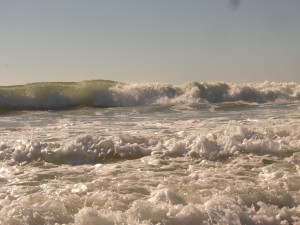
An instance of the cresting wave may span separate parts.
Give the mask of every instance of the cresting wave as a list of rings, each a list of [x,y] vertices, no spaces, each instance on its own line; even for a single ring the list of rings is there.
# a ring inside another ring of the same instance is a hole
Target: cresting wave
[[[14,86],[0,86],[0,109],[4,110],[7,109],[11,110],[16,109],[61,109],[81,106],[84,107],[119,107],[138,106],[154,104],[166,104],[201,103],[206,102],[210,103],[229,102],[235,102],[239,101],[248,102],[262,103],[278,101],[285,102],[300,101],[300,84],[296,83],[275,83],[271,82],[257,83],[203,83],[193,82],[180,85],[176,85],[157,83],[133,84],[125,84],[112,81],[102,80],[90,80],[92,81],[72,82],[56,82],[36,83]]]

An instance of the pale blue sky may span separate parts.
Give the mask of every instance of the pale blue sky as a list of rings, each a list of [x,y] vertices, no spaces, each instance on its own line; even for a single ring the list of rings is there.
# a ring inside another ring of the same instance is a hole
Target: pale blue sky
[[[233,6],[230,0],[86,0],[0,0],[0,85],[18,84],[42,81],[77,81],[91,79],[107,79],[125,82],[151,82],[182,83],[190,81],[262,82],[266,80],[273,81],[291,81],[300,82],[300,0],[241,0],[240,4]]]

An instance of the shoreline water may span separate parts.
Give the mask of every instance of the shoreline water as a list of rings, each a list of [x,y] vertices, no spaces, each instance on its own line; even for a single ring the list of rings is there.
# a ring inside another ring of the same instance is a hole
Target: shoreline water
[[[208,93],[209,90],[220,90],[218,85],[203,89],[198,84],[177,86],[158,84],[128,84],[121,87],[111,87],[114,94],[114,107],[78,107],[65,109],[5,110],[0,115],[0,225],[27,224],[47,224],[88,225],[104,224],[159,225],[240,224],[300,224],[300,108],[298,96],[299,90],[298,85],[286,86],[282,84],[266,85],[264,90],[260,84],[247,95],[242,95],[245,85],[228,85],[227,96],[222,96],[221,92]],[[240,101],[246,97],[251,100],[259,100],[269,96],[269,101]],[[229,96],[240,96],[237,101],[224,101]],[[293,100],[281,97],[294,96]],[[256,95],[250,99],[251,93]]]

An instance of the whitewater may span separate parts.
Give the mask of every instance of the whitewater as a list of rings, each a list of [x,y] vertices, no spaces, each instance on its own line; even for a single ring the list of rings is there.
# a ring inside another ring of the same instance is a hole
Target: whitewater
[[[177,85],[157,83],[126,84],[108,80],[95,80],[78,82],[51,82],[9,86],[0,86],[0,225],[48,225],[52,224],[81,225],[115,224],[144,225],[259,224],[283,225],[300,223],[300,83],[214,83],[192,82]]]

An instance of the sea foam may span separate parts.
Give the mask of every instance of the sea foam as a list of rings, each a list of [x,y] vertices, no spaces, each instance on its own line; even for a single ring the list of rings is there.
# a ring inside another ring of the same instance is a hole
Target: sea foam
[[[30,162],[36,160],[40,160],[57,164],[80,164],[101,163],[125,159],[134,159],[144,157],[149,155],[163,157],[188,157],[196,159],[220,160],[232,156],[241,154],[268,155],[283,157],[288,157],[295,153],[300,153],[300,144],[296,130],[277,131],[277,129],[269,130],[267,133],[264,129],[260,130],[254,127],[248,128],[242,125],[233,125],[217,130],[213,133],[202,134],[197,132],[193,132],[182,137],[173,137],[167,138],[163,136],[149,140],[133,135],[102,136],[90,135],[80,135],[65,143],[55,142],[46,142],[35,140],[18,140],[13,143],[2,143],[0,146],[1,149],[0,160],[12,160],[17,163],[26,162]]]
[[[0,97],[10,103],[13,98],[15,105],[2,108],[0,116],[0,225],[31,224],[64,224],[68,225],[103,224],[157,225],[242,224],[271,224],[279,225],[300,223],[300,181],[299,88],[298,84],[268,83],[253,84],[205,83],[194,82],[180,85],[158,84],[120,84],[108,81],[104,87],[102,81],[77,83],[45,83],[44,95],[38,95],[43,91],[42,84],[32,84],[27,87],[7,87]],[[14,112],[15,108],[28,110]],[[69,110],[45,110],[65,108]]]

